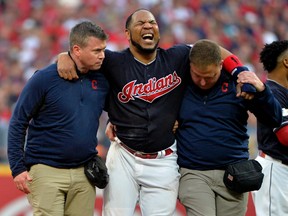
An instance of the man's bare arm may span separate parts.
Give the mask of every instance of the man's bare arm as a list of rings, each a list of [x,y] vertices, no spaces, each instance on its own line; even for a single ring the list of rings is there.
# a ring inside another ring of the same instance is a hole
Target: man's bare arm
[[[232,55],[232,53],[226,49],[220,46],[221,54],[222,59],[224,59],[231,55]]]

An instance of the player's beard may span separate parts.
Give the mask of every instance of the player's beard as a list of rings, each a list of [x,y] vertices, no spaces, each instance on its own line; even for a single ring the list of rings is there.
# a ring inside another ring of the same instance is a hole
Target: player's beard
[[[155,52],[156,48],[157,49],[159,42],[159,38],[158,40],[154,47],[152,48],[145,48],[140,45],[140,44],[133,40],[132,36],[131,39],[130,39],[133,46],[135,46],[139,51],[140,52],[144,54],[150,54],[154,52]]]

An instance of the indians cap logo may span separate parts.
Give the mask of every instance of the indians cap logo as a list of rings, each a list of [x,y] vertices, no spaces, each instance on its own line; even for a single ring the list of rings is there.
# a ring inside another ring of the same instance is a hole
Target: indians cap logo
[[[135,100],[135,98],[138,98],[147,102],[151,103],[156,99],[168,93],[174,89],[181,84],[181,79],[174,70],[173,74],[170,74],[157,80],[155,77],[149,79],[147,83],[145,84],[141,83],[139,84],[135,84],[137,80],[134,80],[128,83],[123,87],[122,92],[118,92],[118,98],[122,103],[126,103],[130,101],[131,100]]]

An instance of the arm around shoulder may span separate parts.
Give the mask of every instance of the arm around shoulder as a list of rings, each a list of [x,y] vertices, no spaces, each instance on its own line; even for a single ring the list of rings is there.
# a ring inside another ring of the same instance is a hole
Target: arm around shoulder
[[[63,52],[59,54],[58,53],[57,60],[57,68],[59,76],[65,79],[70,80],[77,79],[79,78],[77,74],[74,61],[71,58],[68,54],[68,52]]]

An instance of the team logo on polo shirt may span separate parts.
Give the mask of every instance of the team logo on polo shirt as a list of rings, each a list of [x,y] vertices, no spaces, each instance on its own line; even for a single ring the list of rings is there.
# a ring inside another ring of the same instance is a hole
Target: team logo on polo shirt
[[[138,80],[134,80],[128,83],[122,88],[122,92],[118,92],[118,98],[122,103],[126,103],[137,98],[147,102],[151,103],[156,99],[170,92],[174,89],[181,84],[181,79],[174,70],[173,74],[170,74],[165,77],[159,78],[158,80],[154,77],[149,79],[147,83],[145,84],[142,83],[136,84],[136,82]]]

